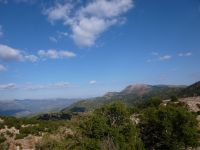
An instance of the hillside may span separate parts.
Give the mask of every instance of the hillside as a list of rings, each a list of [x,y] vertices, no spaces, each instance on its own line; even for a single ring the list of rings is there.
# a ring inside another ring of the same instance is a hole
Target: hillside
[[[111,146],[115,149],[119,146],[119,149],[142,150],[149,150],[153,149],[157,150],[164,149],[164,147],[169,147],[165,150],[177,149],[175,150],[195,150],[191,147],[198,147],[199,141],[198,130],[200,126],[199,122],[200,102],[200,97],[190,97],[188,98],[183,98],[176,102],[168,100],[163,101],[156,99],[144,102],[136,107],[127,107],[122,103],[117,103],[101,106],[100,108],[93,111],[81,113],[73,113],[69,114],[65,113],[56,113],[46,114],[29,118],[20,118],[0,116],[0,149],[7,149],[11,150],[20,149],[33,149],[40,150],[44,149],[53,150],[62,150],[66,149],[71,150],[78,149],[76,150],[88,149],[109,150]],[[167,141],[175,141],[173,142],[165,142]]]
[[[178,96],[179,98],[186,97],[199,96],[200,94],[200,82],[197,82],[189,86],[177,85],[150,85],[142,84],[130,85],[128,86],[120,92],[109,92],[104,95],[105,96],[93,98],[79,101],[74,103],[68,107],[65,108],[61,111],[74,111],[87,110],[91,110],[99,107],[105,104],[108,104],[116,101],[120,101],[123,102],[129,106],[133,106],[134,105],[150,99],[154,97],[158,97],[162,99],[168,99],[172,96]]]
[[[197,82],[189,86],[182,90],[179,94],[180,97],[186,97],[199,96],[200,94],[200,81],[198,82]]]

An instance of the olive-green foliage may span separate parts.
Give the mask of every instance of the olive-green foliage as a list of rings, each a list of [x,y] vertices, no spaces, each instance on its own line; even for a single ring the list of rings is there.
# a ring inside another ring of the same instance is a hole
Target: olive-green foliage
[[[0,146],[0,150],[9,150],[9,144],[5,142],[3,143],[1,143]]]
[[[174,102],[178,102],[178,98],[175,96],[171,96],[171,101]]]
[[[113,104],[104,106],[94,112],[94,115],[81,125],[83,135],[86,136],[87,140],[83,141],[82,146],[87,149],[110,149],[110,147],[113,147],[113,149],[117,149],[136,150],[141,150],[143,149],[143,145],[139,137],[138,136],[138,132],[136,128],[130,120],[130,115],[127,108],[126,108],[124,104],[120,103],[115,103]]]
[[[194,115],[191,113],[185,108],[178,105],[176,106],[171,105],[164,107],[164,106],[159,108],[159,109],[154,108],[150,108],[146,109],[143,113],[143,118],[142,116],[140,125],[141,133],[141,137],[144,143],[147,150],[178,150],[183,149],[189,147],[194,147],[198,145],[198,138],[199,138],[197,130],[197,122]]]
[[[2,143],[6,141],[6,137],[5,139],[4,135],[0,134],[0,143]]]
[[[0,124],[0,128],[4,128],[5,126],[5,125],[9,128],[14,127],[17,129],[19,129],[19,134],[16,135],[16,139],[21,139],[29,135],[29,134],[34,135],[41,135],[42,132],[46,132],[51,133],[57,130],[59,128],[57,127],[63,126],[65,125],[67,121],[63,120],[55,120],[57,121],[51,120],[38,120],[38,118],[37,117],[27,118],[18,118],[5,116],[1,116],[1,117],[4,121],[1,123]],[[13,136],[12,134],[7,132],[7,135],[11,137]],[[21,127],[23,126],[28,126],[26,127]]]
[[[149,100],[143,102],[137,106],[138,108],[143,109],[150,107],[154,107],[158,108],[162,102],[162,99],[158,97],[153,97],[155,98],[152,98]]]
[[[65,150],[66,148],[64,142],[54,139],[51,138],[47,136],[45,136],[41,142],[36,145],[35,149],[38,150]]]

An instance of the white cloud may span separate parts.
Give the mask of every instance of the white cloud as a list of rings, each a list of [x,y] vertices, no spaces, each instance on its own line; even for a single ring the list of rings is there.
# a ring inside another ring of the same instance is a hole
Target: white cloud
[[[57,43],[58,41],[56,38],[51,36],[50,38],[49,36],[49,40],[52,42]]]
[[[31,62],[35,62],[38,61],[39,58],[37,56],[33,55],[27,55],[23,57],[25,58],[24,59]]]
[[[0,59],[7,60],[22,60],[23,59],[23,55],[21,54],[20,50],[10,47],[9,46],[0,44]]]
[[[16,87],[17,86],[13,83],[10,83],[6,84],[0,84],[0,90],[4,90],[15,89]]]
[[[173,57],[169,55],[163,55],[165,56],[161,56],[160,55],[159,60],[164,61],[165,60],[169,60]]]
[[[148,64],[149,63],[159,61],[164,61],[172,59],[172,56],[167,54],[168,55],[161,55],[157,52],[152,52],[151,54],[155,57],[153,58],[147,59]]]
[[[97,83],[97,81],[96,80],[93,80],[89,81],[89,85],[90,83],[92,85]]]
[[[64,50],[59,51],[52,49],[46,51],[44,50],[42,50],[38,51],[38,54],[40,57],[53,59],[64,58],[69,58],[74,57],[77,55],[75,53],[68,51],[62,51]]]
[[[57,2],[55,7],[52,7],[48,9],[44,10],[43,14],[44,13],[46,15],[48,15],[48,19],[52,24],[54,21],[61,20],[67,20],[69,15],[72,8],[72,7],[73,6],[68,3],[67,3],[63,5],[58,3]]]
[[[4,60],[13,61],[11,60],[20,61],[29,61],[34,62],[38,60],[38,57],[34,55],[29,55],[22,53],[22,51],[11,47],[6,45],[0,44],[0,60]]]
[[[20,50],[10,47],[6,45],[0,44],[0,60],[11,61],[25,61],[36,62],[41,58],[59,59],[64,58],[71,58],[76,56],[76,54],[72,52],[63,50],[58,51],[53,49],[50,49],[46,51],[44,50],[39,50],[37,55],[29,54],[27,54]]]
[[[119,23],[123,20],[125,19],[121,19],[121,15],[127,12],[129,9],[133,7],[133,1],[131,0],[92,0],[94,1],[88,3],[84,6],[80,7],[75,7],[75,10],[73,5],[66,2],[65,3],[64,5],[57,3],[55,6],[48,9],[44,10],[44,14],[48,16],[48,20],[52,23],[53,23],[58,20],[63,21],[64,25],[68,26],[70,27],[72,31],[71,36],[75,43],[81,46],[90,46],[94,45],[96,40],[100,35],[103,32],[111,26]]]
[[[183,57],[187,57],[192,55],[192,53],[191,52],[188,52],[184,53],[179,53],[178,56]]]
[[[7,70],[6,67],[0,64],[0,72],[6,71]]]
[[[68,32],[62,32],[58,31],[57,34],[58,32],[58,37],[60,38],[65,37],[69,35]]]

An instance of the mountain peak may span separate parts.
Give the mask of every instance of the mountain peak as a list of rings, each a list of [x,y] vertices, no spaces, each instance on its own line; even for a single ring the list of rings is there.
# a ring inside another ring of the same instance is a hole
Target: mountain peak
[[[127,86],[123,91],[122,89],[122,93],[127,94],[136,94],[141,95],[148,92],[151,88],[152,86],[151,85],[143,84],[134,84]]]

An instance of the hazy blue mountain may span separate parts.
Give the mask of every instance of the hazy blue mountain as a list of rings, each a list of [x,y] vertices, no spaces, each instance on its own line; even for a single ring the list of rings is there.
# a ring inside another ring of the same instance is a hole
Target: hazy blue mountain
[[[38,100],[30,99],[24,99],[26,100],[22,100],[4,101],[0,101],[0,115],[18,116],[20,117],[23,116],[34,115],[34,114],[50,112],[55,111],[59,111],[64,108],[68,106],[77,100],[71,99],[42,99]]]

